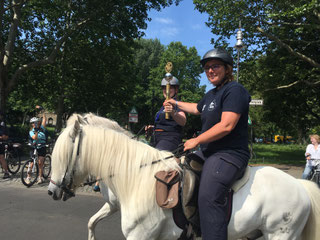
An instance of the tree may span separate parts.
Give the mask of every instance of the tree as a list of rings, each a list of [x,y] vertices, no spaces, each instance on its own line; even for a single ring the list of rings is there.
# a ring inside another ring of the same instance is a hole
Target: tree
[[[123,0],[113,1],[84,0],[80,1],[48,0],[9,0],[0,2],[0,109],[4,110],[9,93],[12,92],[17,85],[20,78],[25,72],[31,69],[55,63],[57,59],[64,56],[63,52],[66,46],[67,41],[72,41],[76,35],[86,36],[86,39],[92,43],[103,42],[110,44],[113,40],[120,39],[124,40],[129,43],[134,39],[142,36],[143,34],[140,29],[145,29],[148,18],[147,11],[153,8],[158,10],[162,7],[170,6],[174,1],[177,5],[181,0],[172,1],[161,0],[127,1]]]
[[[216,46],[226,44],[227,39],[234,35],[240,21],[243,29],[244,39],[249,47],[246,51],[250,52],[250,56],[259,56],[266,52],[271,42],[276,43],[278,47],[286,50],[290,55],[299,60],[307,63],[315,69],[319,74],[320,64],[319,48],[320,36],[320,22],[319,3],[317,0],[305,1],[292,1],[289,5],[287,1],[248,1],[244,0],[234,1],[230,1],[193,0],[197,9],[201,12],[207,12],[209,15],[207,25],[212,28],[212,32],[220,37],[216,41],[212,40]],[[319,75],[309,84],[316,85],[320,84],[319,78]]]

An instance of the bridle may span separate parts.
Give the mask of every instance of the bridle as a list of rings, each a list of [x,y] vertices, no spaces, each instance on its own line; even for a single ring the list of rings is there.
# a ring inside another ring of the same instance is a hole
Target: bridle
[[[78,141],[76,146],[76,135],[75,138],[71,141],[74,143],[74,147],[71,155],[71,164],[68,164],[62,180],[60,184],[50,179],[51,180],[49,181],[63,191],[61,192],[64,193],[64,199],[67,199],[71,197],[74,197],[75,195],[74,191],[72,190],[73,182],[74,175],[76,171],[75,168],[77,159],[79,159],[80,151],[80,145],[82,138],[82,129],[80,126]],[[72,166],[70,172],[69,169],[70,165]],[[73,150],[77,149],[76,151]]]

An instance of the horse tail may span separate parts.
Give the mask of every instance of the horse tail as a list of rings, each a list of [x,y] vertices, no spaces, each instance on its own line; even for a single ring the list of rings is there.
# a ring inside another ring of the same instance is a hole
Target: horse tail
[[[307,192],[310,199],[311,207],[310,213],[307,221],[302,233],[302,240],[315,240],[320,239],[320,191],[317,185],[314,183],[310,181],[304,180],[299,179],[299,181],[304,187]]]

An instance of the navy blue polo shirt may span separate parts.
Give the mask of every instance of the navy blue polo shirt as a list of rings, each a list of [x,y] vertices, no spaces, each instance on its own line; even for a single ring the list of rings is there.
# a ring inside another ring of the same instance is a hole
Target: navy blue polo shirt
[[[165,132],[180,133],[182,132],[182,126],[180,126],[171,116],[169,119],[165,119],[165,115],[164,108],[163,105],[157,113],[155,119],[155,129],[161,129],[165,131]],[[178,112],[182,110],[177,109]]]
[[[252,99],[247,91],[241,84],[232,81],[225,84],[219,89],[213,89],[209,91],[197,105],[197,110],[201,113],[202,127],[201,133],[205,132],[221,121],[222,112],[233,112],[241,114],[241,116],[235,128],[226,136],[218,140],[206,144],[202,144],[201,148],[204,154],[209,156],[214,153],[221,152],[225,152],[239,157],[245,161],[249,159],[250,155],[248,147],[248,121],[249,103]]]

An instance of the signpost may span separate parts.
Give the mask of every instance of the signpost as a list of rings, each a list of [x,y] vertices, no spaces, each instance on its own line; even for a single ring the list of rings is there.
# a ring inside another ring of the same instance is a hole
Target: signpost
[[[250,103],[248,104],[253,105],[255,106],[256,105],[263,105],[263,100],[261,99],[252,99]]]
[[[135,107],[133,107],[129,113],[129,123],[138,123],[138,113]]]

